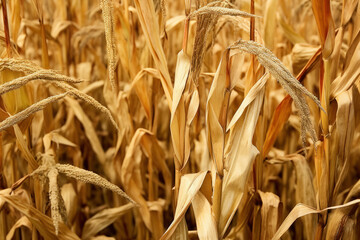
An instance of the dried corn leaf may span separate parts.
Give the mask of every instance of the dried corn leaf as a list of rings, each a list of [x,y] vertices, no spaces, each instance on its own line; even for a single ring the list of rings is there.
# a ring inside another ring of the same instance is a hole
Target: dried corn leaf
[[[29,219],[32,224],[39,232],[45,239],[62,239],[66,240],[75,239],[81,239],[77,235],[70,230],[65,224],[59,222],[59,233],[57,236],[55,232],[55,227],[53,226],[52,219],[38,211],[37,209],[21,200],[18,196],[12,196],[0,194],[0,199],[7,202],[10,205],[23,214]]]
[[[134,2],[136,7],[138,16],[140,21],[143,32],[146,38],[147,44],[156,65],[160,73],[161,78],[160,78],[170,110],[171,110],[172,102],[173,89],[170,76],[167,65],[167,61],[164,53],[160,38],[160,34],[159,27],[156,17],[153,1],[147,0],[135,0]]]
[[[345,68],[341,76],[338,76],[331,84],[331,95],[335,98],[341,93],[346,91],[351,88],[355,82],[359,80],[360,74],[359,66],[360,62],[360,43],[359,45],[360,39],[360,31],[352,43],[346,56]]]
[[[267,240],[265,239],[270,239],[275,233],[280,222],[282,209],[282,205],[278,196],[272,193],[268,192],[266,192],[258,191],[259,194],[262,202],[261,210],[261,232],[260,239]]]
[[[172,180],[170,171],[167,165],[166,159],[164,157],[165,154],[157,139],[154,134],[153,134],[148,131],[144,131],[145,134],[141,136],[141,141],[140,143],[144,151],[148,157],[152,159],[153,163],[153,167],[154,167],[159,170],[163,177],[165,185],[164,187],[165,193],[165,200],[166,205],[170,204],[171,200],[171,184]],[[141,129],[137,130],[141,132]]]
[[[97,236],[89,238],[92,240],[117,240],[113,237],[109,237],[102,235],[101,236]]]
[[[283,18],[280,18],[279,21],[279,23],[283,31],[285,36],[291,43],[295,45],[295,44],[304,43],[306,42],[304,38],[298,33],[288,24],[287,24]]]
[[[121,216],[126,213],[134,207],[134,204],[130,203],[127,204],[119,207],[106,209],[98,213],[89,219],[85,222],[82,235],[82,239],[88,239],[94,236],[99,232],[104,229],[115,221]]]
[[[149,158],[152,158],[154,163],[152,167],[159,169],[163,175],[165,183],[166,200],[169,205],[171,190],[171,175],[169,170],[163,157],[164,155],[156,139],[151,132],[144,129],[139,128],[135,133],[130,143],[122,165],[120,174],[121,180],[124,185],[126,191],[140,206],[141,216],[148,229],[153,230],[150,211],[147,200],[142,196],[145,190],[142,181],[140,168],[141,160],[141,154],[140,156],[138,146],[141,145]]]
[[[317,210],[309,206],[300,203],[296,205],[285,219],[281,225],[272,239],[273,240],[278,240],[288,229],[292,224],[294,221],[303,216],[305,216],[309,214],[327,212],[325,211],[332,210],[347,207],[356,204],[360,203],[360,199],[357,199],[350,202],[344,204],[326,208],[321,210]]]
[[[247,188],[246,187],[247,179],[253,162],[255,158],[259,153],[256,147],[252,143],[256,125],[260,112],[264,95],[264,88],[248,106],[245,112],[230,130],[230,141],[226,144],[230,144],[231,147],[226,158],[226,164],[225,168],[229,171],[225,171],[223,182],[221,201],[221,212],[219,226],[220,231],[218,235],[223,236],[233,217]]]
[[[183,23],[186,18],[186,16],[184,15],[178,15],[180,16],[176,16],[171,18],[166,21],[166,31],[168,34],[172,32],[170,31],[173,31],[176,27],[182,23]]]
[[[335,28],[331,12],[330,0],[312,0],[312,7],[318,28],[322,49],[323,57],[326,59],[330,56],[333,50],[335,43]]]
[[[310,62],[315,55],[316,57],[316,54],[319,48],[316,46],[311,45],[306,43],[299,43],[294,45],[291,56],[292,62],[293,72],[297,74],[301,72]],[[299,80],[298,76],[297,79]]]
[[[69,21],[65,20],[65,21],[60,20],[55,22],[54,23],[51,30],[51,36],[54,38],[58,38],[61,33],[67,29],[71,27],[73,27],[78,28],[77,24],[71,21]]]
[[[348,223],[350,217],[358,207],[359,206],[349,206],[349,207],[337,209],[334,211],[329,215],[327,232],[326,235],[326,239],[338,239],[342,238],[345,239],[343,235],[346,230],[345,228]],[[360,195],[360,181],[357,181],[356,183],[351,189],[344,202],[344,203],[348,203],[350,200],[358,198]]]
[[[39,165],[30,151],[26,142],[25,141],[21,131],[18,125],[14,124],[16,125],[13,125],[14,130],[19,147],[20,151],[24,154],[24,157],[28,163],[32,170],[36,169]]]
[[[57,144],[62,144],[67,146],[76,147],[76,145],[69,140],[58,133],[54,131],[45,135],[43,139],[44,144],[45,152],[50,149],[51,142],[53,142]]]
[[[216,167],[217,172],[223,175],[225,136],[225,125],[224,118],[226,118],[226,111],[227,105],[229,100],[226,97],[226,90],[229,96],[230,90],[230,85],[228,71],[228,65],[229,51],[224,52],[220,63],[214,77],[208,96],[206,111],[206,117],[207,135],[208,147],[211,155]]]
[[[29,106],[30,106],[32,102],[30,99],[29,91],[24,87],[23,87],[19,89],[14,90],[16,91],[6,93],[1,96],[2,97],[5,108],[10,114],[15,114],[23,110]],[[14,71],[7,69],[5,69],[0,72],[0,83],[3,85],[13,81],[15,79],[23,76],[21,72]]]
[[[295,196],[296,202],[300,202],[312,207],[317,207],[316,199],[316,195],[313,184],[313,175],[311,170],[305,158],[301,155],[298,154],[291,157],[291,159],[295,165],[296,177],[296,187]],[[303,227],[304,236],[309,240],[314,239],[315,235],[316,223],[316,216],[310,215],[311,216],[306,216],[302,219],[304,228]]]
[[[346,0],[343,3],[343,7],[341,19],[341,25],[343,26],[347,24],[350,20],[354,13],[359,2],[358,1],[354,1]]]
[[[72,108],[74,111],[75,115],[82,124],[84,126],[85,134],[87,137],[100,163],[103,164],[105,163],[105,153],[102,146],[100,141],[97,135],[94,127],[91,121],[87,116],[82,108],[78,102],[71,98],[65,98],[65,99],[71,109]]]
[[[76,216],[78,211],[76,203],[78,202],[78,197],[72,184],[70,183],[66,184],[64,184],[61,188],[61,196],[64,201],[64,205],[66,209],[66,213],[67,219],[69,224],[72,224]]]
[[[276,139],[283,127],[285,123],[288,119],[291,113],[291,108],[292,100],[291,98],[288,94],[277,107],[270,122],[268,131],[267,132],[264,144],[263,151],[263,156],[266,156],[269,152],[275,142]]]
[[[150,74],[155,77],[160,79],[160,75],[158,69],[146,68],[144,69],[143,69],[139,72],[137,74],[133,80],[131,86],[134,87],[141,103],[146,113],[148,118],[151,119],[151,112],[152,112],[150,99],[147,92],[147,85],[142,82],[143,78],[144,78],[145,74]]]
[[[211,206],[209,202],[205,196],[200,192],[198,192],[192,201],[192,205],[196,221],[196,223],[199,239],[212,239],[217,240],[218,238],[217,227],[212,214]]]
[[[92,97],[77,89],[68,84],[60,82],[54,82],[55,85],[60,88],[63,89],[73,96],[81,99],[106,115],[116,129],[119,130],[119,128],[112,115],[108,108],[107,108],[100,103]]]
[[[266,2],[264,18],[264,39],[265,45],[268,49],[272,50],[274,47],[274,43],[276,31],[276,16],[278,4],[278,0],[270,0]]]
[[[333,198],[335,198],[339,192],[343,190],[341,188],[348,172],[349,172],[350,163],[349,162],[349,156],[351,151],[355,130],[355,120],[354,105],[353,107],[354,102],[352,94],[352,90],[350,90],[340,94],[336,99],[338,107],[336,117],[336,129],[337,155],[337,167],[338,171],[336,183],[333,194]]]
[[[186,135],[185,131],[187,118],[186,117],[186,111],[185,100],[183,95],[186,85],[189,74],[190,68],[190,58],[181,50],[178,55],[175,76],[173,99],[171,110],[171,116],[170,127],[175,157],[174,160],[176,169],[179,170],[185,165],[188,159],[189,155],[189,145],[186,145],[185,139]]]
[[[356,240],[360,234],[359,227],[358,223],[353,218],[349,218],[346,223],[344,227],[343,236],[342,234],[343,239]]]
[[[280,157],[279,161],[292,161],[295,167],[296,179],[295,200],[302,203],[315,208],[317,204],[316,199],[316,195],[313,184],[313,175],[311,170],[304,156],[297,154],[292,154],[284,157]],[[304,229],[303,231],[305,239],[314,239],[315,235],[316,221],[316,216],[309,215],[302,218]]]
[[[6,240],[10,240],[13,239],[16,229],[20,228],[21,227],[26,227],[32,230],[32,225],[28,218],[25,216],[23,216],[15,223],[7,234],[6,236]]]
[[[205,172],[201,172],[193,174],[187,174],[182,176],[180,186],[178,200],[175,213],[174,220],[161,238],[161,240],[165,240],[170,238],[174,233],[178,227],[183,225],[179,223],[184,219],[184,216],[195,196],[199,191],[206,177],[208,172],[206,170]],[[186,222],[182,223],[186,225]]]
[[[33,0],[4,0],[2,10],[4,31],[0,30],[1,57],[0,70],[4,81],[0,88],[0,123],[44,98],[67,92],[78,105],[73,108],[70,100],[60,101],[0,132],[0,188],[6,188],[0,194],[21,196],[20,200],[37,208],[40,213],[54,216],[47,223],[38,221],[36,227],[20,212],[0,198],[0,238],[55,239],[55,225],[59,225],[59,237],[65,221],[70,231],[89,239],[159,239],[174,219],[168,239],[271,239],[281,219],[281,209],[287,214],[297,202],[323,209],[359,198],[359,136],[360,111],[359,76],[360,6],[358,0],[269,1],[175,1],[155,0],[117,1],[61,0],[55,1]],[[283,239],[301,238],[314,239],[314,220],[318,219],[315,239],[356,239],[360,233],[358,204],[314,215],[307,215],[284,233]],[[76,178],[133,198],[139,206],[118,217],[121,213],[106,208],[120,209],[124,200],[113,193],[94,186],[91,190]],[[298,91],[306,75],[305,87],[315,94],[319,91],[326,114],[319,112],[314,101],[307,101],[311,112],[307,110],[305,92]],[[314,120],[318,140],[316,147],[300,148],[299,133],[310,143]],[[209,171],[196,194],[190,191],[203,171]],[[301,129],[301,119],[294,113],[306,114],[307,132]],[[258,43],[243,41],[235,47],[227,47],[236,39],[249,39]],[[86,168],[99,170],[110,182],[91,172]],[[89,224],[98,216],[107,223]],[[290,161],[294,164],[272,164],[277,161]],[[239,48],[259,57],[239,53]],[[50,201],[47,197],[48,182],[51,186]],[[34,182],[25,180],[34,175],[38,177]],[[285,97],[282,87],[292,94]],[[6,58],[10,51],[17,58]],[[268,71],[259,65],[256,60],[265,65]],[[177,204],[180,209],[173,219]],[[192,203],[191,211],[184,210]],[[297,81],[290,74],[298,74]],[[59,161],[69,165],[55,165]],[[26,220],[32,230],[24,226]],[[187,199],[189,188],[192,199]],[[47,235],[42,237],[37,228]],[[101,157],[100,162],[91,162]]]
[[[265,73],[255,84],[250,90],[242,102],[240,106],[235,113],[227,127],[227,131],[229,131],[240,118],[244,112],[246,108],[250,104],[254,101],[257,96],[257,95],[261,94],[262,90],[263,90],[266,83],[269,78],[269,77],[268,73]]]

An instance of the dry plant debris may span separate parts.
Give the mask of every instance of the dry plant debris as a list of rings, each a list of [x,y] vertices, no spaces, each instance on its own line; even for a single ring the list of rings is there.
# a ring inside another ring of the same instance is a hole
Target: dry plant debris
[[[360,235],[360,77],[360,5],[358,0],[347,1],[313,0],[309,1],[259,0],[192,0],[176,1],[154,0],[115,1],[1,0],[0,55],[0,239],[240,239],[317,239],[358,239]]]

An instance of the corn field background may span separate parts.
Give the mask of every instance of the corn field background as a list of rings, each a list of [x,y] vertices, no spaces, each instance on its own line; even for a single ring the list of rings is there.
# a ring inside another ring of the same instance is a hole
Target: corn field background
[[[0,55],[0,239],[140,239],[317,239],[360,239],[360,5],[358,0],[236,0],[222,1],[200,0],[1,0]]]

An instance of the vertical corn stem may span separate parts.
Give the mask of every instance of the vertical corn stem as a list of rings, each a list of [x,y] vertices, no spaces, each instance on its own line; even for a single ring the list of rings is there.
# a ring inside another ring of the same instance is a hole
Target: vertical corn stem
[[[181,170],[177,169],[175,169],[175,189],[174,198],[175,202],[174,207],[174,211],[175,213],[176,206],[178,199],[179,190],[181,177],[182,175]]]
[[[322,127],[324,132],[324,150],[326,162],[328,164],[329,174],[329,197],[331,198],[332,194],[331,195],[334,183],[335,163],[333,160],[335,158],[330,158],[329,153],[330,149],[330,145],[329,140],[330,142],[329,129],[329,122],[327,113],[321,112]],[[328,114],[329,111],[329,102],[331,74],[331,60],[327,59],[324,59],[324,76],[323,80],[322,89],[321,103],[323,107]],[[331,200],[332,199],[329,199],[329,204]]]
[[[46,40],[45,25],[44,27],[43,1],[41,0],[35,0],[34,3],[38,13],[41,35],[42,56],[42,66],[47,69],[49,68],[49,64],[48,49]]]
[[[12,57],[11,45],[10,38],[9,26],[8,21],[7,11],[6,0],[1,0],[2,7],[3,19],[4,28],[5,36],[5,40],[7,49],[7,53],[8,57]]]
[[[252,54],[251,53],[250,60],[251,58],[250,68],[252,68],[252,73],[253,77],[249,79],[251,80],[246,82],[245,94],[245,96],[254,84],[255,84],[256,80],[255,71],[256,73],[255,62],[255,56]],[[255,41],[255,19],[256,18],[252,17],[250,19],[250,39],[251,41]],[[251,14],[255,14],[255,5],[254,0],[251,0],[250,12]]]
[[[153,177],[153,160],[152,153],[149,157],[148,165],[149,181],[148,180],[149,184],[148,191],[149,197],[149,201],[153,201],[156,200],[154,195],[153,180],[154,182]]]
[[[0,131],[0,188],[3,189],[6,187],[4,180],[5,180],[5,176],[3,176],[3,147],[2,134]]]
[[[41,28],[42,46],[42,66],[47,69],[49,68],[49,64],[48,49],[46,40],[45,29],[43,21],[43,19],[39,19],[40,24]]]
[[[0,131],[0,188],[2,189],[6,189],[5,176],[3,176],[3,147],[2,134]],[[6,211],[1,211],[0,214],[0,219],[2,224],[0,224],[0,237],[1,239],[5,239],[6,238],[7,228],[7,224],[6,217],[8,214],[4,212]]]
[[[174,205],[176,209],[176,204],[178,200],[178,198],[180,183],[182,174],[182,170],[184,166],[175,166],[175,191],[174,195],[175,203]],[[183,43],[182,45],[183,51],[186,55],[187,54],[187,50],[189,30],[190,18],[186,17],[185,21],[184,30]],[[185,1],[185,13],[187,17],[190,13],[191,5],[191,1]],[[184,138],[186,137],[184,136],[183,136]]]
[[[190,56],[187,51],[189,49],[187,48],[188,42],[189,32],[190,18],[188,17],[190,13],[191,9],[191,0],[185,0],[185,14],[186,16],[184,28],[184,33],[182,49],[183,49],[184,53]]]
[[[252,17],[250,19],[250,40],[255,41],[255,19],[256,18]],[[254,15],[255,13],[255,7],[254,0],[251,0],[250,13]]]
[[[321,95],[321,99],[320,99],[322,106],[325,110],[327,113],[328,111],[329,101],[330,81],[330,61],[326,59],[323,60],[324,64],[324,75],[322,84],[321,89],[322,87]],[[329,133],[328,118],[327,114],[323,112],[321,112],[321,117],[323,132],[325,135],[326,138],[328,133]]]
[[[42,58],[42,67],[46,69],[50,68],[49,67],[49,63],[48,48],[46,40],[46,35],[43,17],[43,8],[42,1],[36,1],[36,7],[38,11],[39,15],[39,21],[41,33]],[[47,123],[52,123],[53,121],[52,117],[53,115],[52,106],[50,105],[45,107],[42,114],[43,114],[44,120]],[[39,94],[44,96],[46,97],[50,96],[49,91],[48,89],[41,86],[39,89]],[[45,124],[44,126],[46,134],[47,133],[51,131],[52,124]]]
[[[256,78],[256,70],[255,57],[252,53],[250,57],[251,61],[250,67],[252,71],[251,72],[252,76],[248,82],[246,83],[245,94],[246,95],[251,88],[255,83],[257,79]],[[258,187],[258,180],[260,176],[260,171],[259,173],[260,168],[258,167],[259,163],[262,164],[262,162],[259,156],[257,158],[256,156],[253,166],[253,180],[256,191]],[[251,16],[250,21],[250,39],[251,41],[255,41],[255,18]],[[251,0],[250,11],[250,13],[254,15],[255,13],[255,5],[254,0]]]
[[[153,165],[153,158],[152,149],[151,152],[149,156],[148,163],[148,172],[149,176],[148,183],[148,199],[149,201],[153,201],[155,200],[153,184],[153,170],[154,172]],[[156,212],[151,212],[150,215],[151,215],[151,219],[156,219]],[[154,221],[152,221],[152,227],[154,231],[154,235],[156,235],[155,227],[156,226],[154,225],[159,223],[154,223]]]
[[[213,211],[215,220],[217,225],[218,231],[219,233],[219,225],[221,209],[221,203],[222,189],[222,185],[223,175],[222,175],[217,172],[216,175],[215,186],[214,190],[213,205]]]
[[[315,240],[321,240],[322,238],[323,229],[324,223],[323,217],[319,217],[319,222],[317,226],[315,236]]]
[[[321,153],[320,156],[316,157],[316,161],[318,180],[319,202],[320,208],[326,207],[330,204],[334,180],[334,162],[335,158],[331,157],[329,153],[330,149],[329,144],[330,139],[329,132],[329,122],[328,118],[329,108],[329,101],[331,78],[331,74],[332,54],[334,47],[334,42],[335,36],[334,25],[331,13],[330,0],[312,0],[312,6],[315,19],[317,24],[321,45],[323,60],[323,67],[320,72],[320,101],[322,106],[326,113],[321,112],[321,124],[324,137],[323,144],[320,149]],[[316,239],[321,239],[324,226],[326,222],[327,214],[325,213],[319,216],[318,226],[316,234]],[[320,178],[323,182],[319,182]]]
[[[187,17],[185,20],[184,34],[183,41],[183,46],[182,46],[184,53],[188,54],[187,50],[188,38],[189,30],[190,18]]]
[[[215,185],[214,189],[213,202],[213,211],[214,217],[218,227],[218,233],[220,233],[220,228],[219,221],[220,223],[221,206],[222,190],[223,180],[223,176],[224,174],[223,169],[217,169],[216,174]],[[226,78],[226,84],[225,95],[223,101],[221,113],[219,117],[219,122],[223,129],[223,141],[225,142],[226,131],[227,125],[227,119],[230,96],[231,91],[230,90],[230,84],[229,65],[227,65]],[[224,162],[224,153],[223,155],[223,159],[220,160]],[[229,54],[227,54],[226,57],[229,58]]]

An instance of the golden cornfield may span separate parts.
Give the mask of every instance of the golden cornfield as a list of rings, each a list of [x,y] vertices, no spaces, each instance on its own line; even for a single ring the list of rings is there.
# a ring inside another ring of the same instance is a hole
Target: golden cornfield
[[[82,239],[86,240],[133,239],[143,240],[192,239],[223,239],[256,240],[299,239],[317,240],[338,239],[351,240],[360,239],[360,7],[359,0],[178,0],[1,0],[0,39],[0,239]]]

